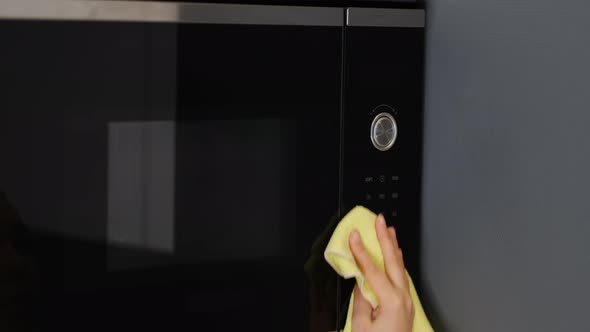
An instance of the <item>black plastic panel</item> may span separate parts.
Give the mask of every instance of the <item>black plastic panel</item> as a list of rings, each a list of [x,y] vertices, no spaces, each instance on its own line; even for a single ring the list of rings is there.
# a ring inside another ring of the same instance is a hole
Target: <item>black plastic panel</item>
[[[423,104],[423,84],[424,30],[420,28],[371,28],[355,27],[346,29],[345,44],[345,97],[343,123],[343,213],[358,204],[366,206],[376,213],[383,213],[389,225],[395,226],[407,269],[417,282],[420,278],[420,205]],[[396,141],[392,148],[386,151],[376,150],[371,141],[371,124],[376,114],[390,110],[397,123],[398,132]],[[349,287],[345,287],[344,291],[349,293]]]

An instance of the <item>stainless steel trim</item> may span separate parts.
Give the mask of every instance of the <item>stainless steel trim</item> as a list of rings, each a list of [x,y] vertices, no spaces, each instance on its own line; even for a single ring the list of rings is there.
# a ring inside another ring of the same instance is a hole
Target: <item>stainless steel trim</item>
[[[365,8],[348,8],[346,11],[346,26],[371,27],[400,27],[419,28],[425,26],[425,11],[422,9],[387,9]]]
[[[394,118],[389,112],[383,112],[374,117],[371,126],[371,142],[375,148],[381,151],[386,151],[390,149],[394,144],[397,138],[397,124]],[[393,135],[386,144],[381,144],[378,140],[378,136],[376,132],[376,127],[381,120],[386,120],[390,121],[392,127],[391,128]]]
[[[59,20],[147,22],[194,23],[213,24],[297,25],[314,26],[343,26],[343,12],[341,8],[291,6],[257,5],[194,3],[143,1],[65,0],[0,0],[0,19],[17,20]]]

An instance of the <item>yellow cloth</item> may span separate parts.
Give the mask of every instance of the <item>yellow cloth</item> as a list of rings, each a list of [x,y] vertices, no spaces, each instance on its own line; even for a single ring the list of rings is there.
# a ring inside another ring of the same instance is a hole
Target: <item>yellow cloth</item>
[[[374,293],[369,286],[360,270],[357,266],[349,247],[349,236],[353,230],[357,230],[367,251],[379,267],[384,271],[384,262],[383,257],[377,237],[375,229],[375,224],[376,214],[361,206],[356,206],[342,219],[336,228],[325,250],[324,255],[326,260],[338,274],[347,279],[354,277],[365,299],[375,308],[378,304]],[[411,278],[408,273],[410,288],[410,294],[415,310],[415,314],[413,324],[413,332],[432,332],[433,330],[427,318],[423,309]],[[352,309],[354,301],[354,293],[350,299],[347,317],[344,332],[351,332],[351,323]]]

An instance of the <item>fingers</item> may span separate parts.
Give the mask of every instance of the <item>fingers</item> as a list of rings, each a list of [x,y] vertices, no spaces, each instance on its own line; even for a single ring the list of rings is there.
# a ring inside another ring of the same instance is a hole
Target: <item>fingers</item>
[[[383,256],[384,260],[385,270],[390,280],[396,286],[402,282],[400,274],[401,267],[400,264],[400,259],[398,255],[397,240],[394,241],[390,234],[391,234],[386,225],[384,217],[380,214],[379,214],[375,222],[376,233]]]
[[[402,275],[403,275],[401,283],[400,282],[399,287],[404,288],[409,291],[409,281],[407,275],[404,270],[406,270],[403,258],[403,254],[401,248],[399,248],[397,240],[396,235],[395,229],[392,227],[388,227],[388,232],[390,237],[394,243],[396,248],[394,251],[395,252],[397,257],[398,257],[398,260],[397,260],[401,267]]]
[[[396,231],[395,231],[394,227],[391,226],[387,228],[387,230],[393,244],[394,248],[399,248],[399,246],[396,235]]]
[[[354,290],[354,299],[352,315],[351,320],[353,327],[353,331],[364,331],[371,324],[372,320],[372,314],[373,310],[371,305],[363,296],[358,285],[355,285]]]
[[[402,251],[398,244],[395,228],[391,226],[387,228],[387,229],[389,237],[391,238],[395,248],[394,251],[399,258],[400,258],[399,262],[401,263],[403,268],[405,269],[405,265],[403,259]]]
[[[388,294],[392,289],[391,284],[387,277],[378,267],[365,249],[363,244],[357,231],[353,231],[349,239],[349,244],[355,260],[361,271],[366,278],[379,300],[380,296],[379,294]]]

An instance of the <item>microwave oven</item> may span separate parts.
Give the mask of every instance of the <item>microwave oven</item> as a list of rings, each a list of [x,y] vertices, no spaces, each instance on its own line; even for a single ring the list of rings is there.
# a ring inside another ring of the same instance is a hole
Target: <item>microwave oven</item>
[[[0,4],[0,92],[0,142],[1,242],[17,281],[6,286],[16,307],[4,322],[10,326],[44,331],[85,330],[185,330],[332,331],[342,328],[351,285],[338,277],[323,260],[323,249],[336,221],[357,204],[384,214],[387,222],[396,228],[409,272],[420,280],[420,202],[425,9],[410,2],[277,4],[191,3],[132,1],[47,0],[36,2],[7,1]]]

